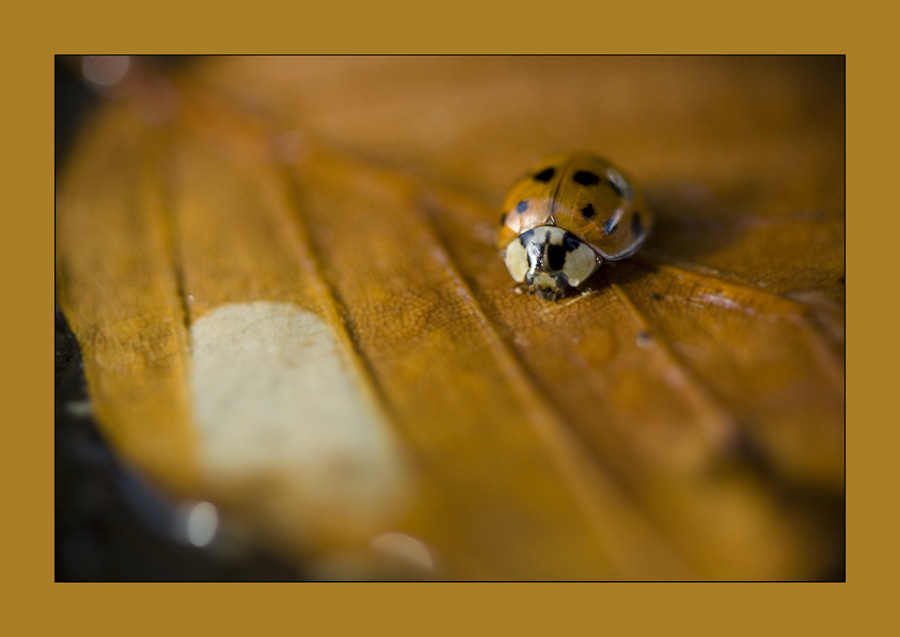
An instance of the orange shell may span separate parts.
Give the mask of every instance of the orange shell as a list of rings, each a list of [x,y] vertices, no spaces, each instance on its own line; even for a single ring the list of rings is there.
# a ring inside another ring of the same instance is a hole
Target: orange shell
[[[629,256],[638,249],[652,228],[654,217],[636,186],[616,168],[604,159],[588,153],[574,153],[549,158],[515,182],[504,201],[497,245],[502,249],[523,232],[542,225],[555,225],[570,232],[586,243],[605,259],[614,260]]]

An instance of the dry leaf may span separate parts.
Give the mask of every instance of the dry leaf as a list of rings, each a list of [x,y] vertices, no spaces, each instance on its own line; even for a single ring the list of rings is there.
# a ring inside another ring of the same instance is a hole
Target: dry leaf
[[[109,105],[82,138],[58,188],[58,289],[63,310],[82,348],[91,397],[100,425],[121,454],[175,494],[213,501],[233,524],[329,578],[539,579],[811,579],[834,576],[842,567],[844,441],[843,60],[839,58],[266,57],[200,59],[180,77],[146,73],[131,79],[129,95]],[[639,180],[659,218],[654,233],[637,256],[601,267],[586,295],[553,303],[517,293],[493,244],[499,203],[508,184],[543,156],[577,148],[602,153]]]

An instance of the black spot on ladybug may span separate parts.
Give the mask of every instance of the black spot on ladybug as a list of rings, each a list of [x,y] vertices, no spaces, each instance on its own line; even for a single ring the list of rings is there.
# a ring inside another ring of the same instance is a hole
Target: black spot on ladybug
[[[536,267],[540,270],[542,266],[543,257],[542,246],[535,242],[536,237],[533,228],[520,235],[519,240],[526,252],[530,264]]]
[[[507,216],[506,213],[502,213],[500,217],[500,225],[501,227],[505,225],[506,217]]]
[[[534,234],[534,228],[519,235],[519,240],[523,247],[527,250],[528,246],[531,242]]]
[[[546,254],[549,267],[551,271],[557,271],[563,268],[566,258],[566,251],[564,247],[559,245],[549,244],[547,248]]]
[[[566,253],[571,252],[577,249],[581,243],[579,239],[570,233],[567,232],[564,236],[563,241],[563,247]]]
[[[534,175],[533,179],[545,183],[552,179],[555,174],[555,168],[550,167]]]
[[[604,234],[611,234],[617,230],[618,226],[618,219],[610,218],[605,222],[603,226],[603,230]]]
[[[576,171],[572,179],[577,183],[581,185],[593,185],[599,182],[600,178],[596,174],[586,171]]]
[[[594,216],[595,212],[592,206],[593,205],[589,203],[581,209],[582,216],[587,220]]]
[[[643,232],[643,228],[641,218],[639,213],[635,212],[632,218],[631,224],[631,228],[633,233],[636,237],[641,235]]]
[[[528,207],[528,202],[526,201],[521,201],[517,204],[516,208],[516,212],[519,214],[523,213]]]

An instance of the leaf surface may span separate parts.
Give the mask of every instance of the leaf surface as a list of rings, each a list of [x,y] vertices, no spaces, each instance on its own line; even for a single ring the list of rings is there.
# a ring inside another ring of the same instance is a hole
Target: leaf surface
[[[210,499],[256,537],[304,563],[318,564],[322,577],[476,579],[805,579],[829,576],[842,561],[844,423],[843,65],[832,58],[303,58],[204,58],[181,77],[145,77],[129,97],[109,105],[83,138],[60,183],[57,230],[58,285],[62,307],[82,347],[92,401],[100,423],[122,454],[176,493]],[[639,180],[660,220],[637,256],[601,266],[587,294],[553,303],[517,293],[493,245],[503,188],[544,155],[575,149],[599,151]]]

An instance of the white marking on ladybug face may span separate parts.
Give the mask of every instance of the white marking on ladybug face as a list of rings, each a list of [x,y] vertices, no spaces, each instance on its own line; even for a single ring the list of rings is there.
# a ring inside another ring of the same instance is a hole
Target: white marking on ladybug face
[[[514,239],[507,247],[504,252],[504,260],[509,271],[514,280],[520,283],[524,281],[524,278],[530,267],[529,260],[523,245],[518,239]]]
[[[504,253],[504,259],[511,276],[518,282],[523,282],[538,290],[550,291],[563,290],[569,286],[576,287],[592,275],[599,265],[599,258],[590,247],[570,233],[561,228],[553,226],[540,226],[522,234],[508,245]]]
[[[595,252],[583,242],[579,242],[578,246],[571,252],[567,253],[564,270],[568,278],[570,286],[577,287],[594,273],[599,266],[599,261]]]

